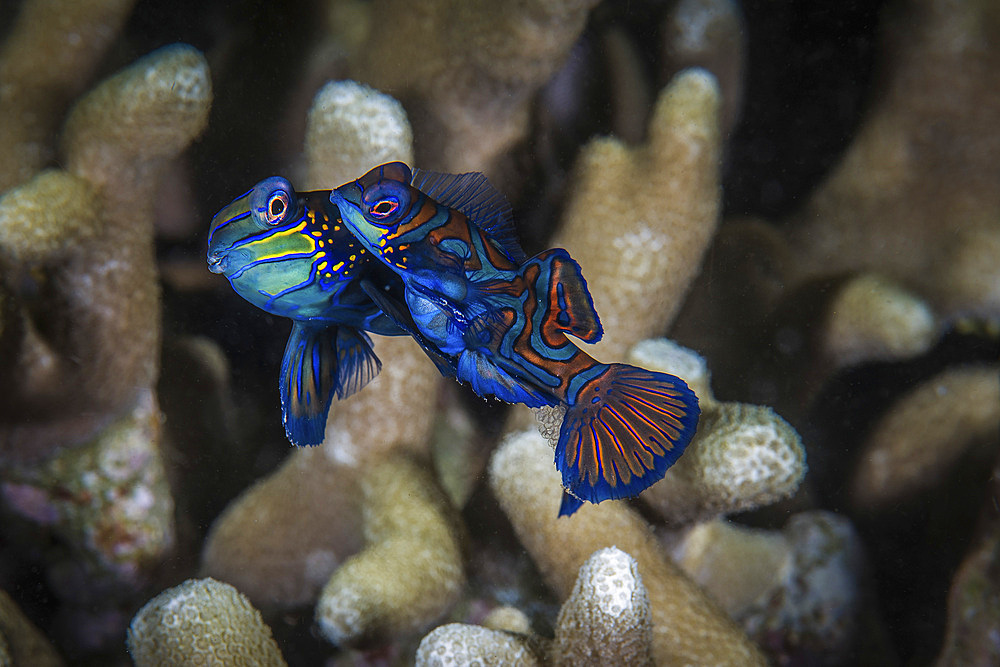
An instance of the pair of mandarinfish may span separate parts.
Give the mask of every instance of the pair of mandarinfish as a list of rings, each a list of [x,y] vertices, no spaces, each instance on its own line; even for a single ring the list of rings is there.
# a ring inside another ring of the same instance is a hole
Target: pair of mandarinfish
[[[533,406],[565,406],[555,457],[565,491],[559,515],[571,515],[583,502],[634,496],[660,479],[684,450],[695,432],[699,411],[697,396],[677,377],[624,364],[598,362],[575,345],[566,334],[591,344],[602,337],[602,328],[580,268],[564,249],[549,249],[528,260],[518,244],[506,199],[479,173],[453,175],[417,170],[393,161],[333,190],[296,193],[285,178],[267,178],[219,212],[212,221],[207,260],[212,271],[225,274],[238,294],[260,308],[294,321],[282,364],[280,387],[283,419],[289,440],[297,446],[321,443],[330,403],[362,388],[381,368],[365,331],[384,335],[412,335],[443,374],[468,384],[478,394]]]

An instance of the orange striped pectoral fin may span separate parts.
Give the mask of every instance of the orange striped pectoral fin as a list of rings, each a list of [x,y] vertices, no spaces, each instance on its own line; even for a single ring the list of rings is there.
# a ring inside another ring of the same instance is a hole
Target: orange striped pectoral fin
[[[696,395],[677,377],[622,364],[612,364],[582,387],[568,409],[562,425],[556,451],[556,464],[562,474],[563,484],[569,494],[579,499],[596,503],[606,499],[632,497],[662,478],[668,469],[681,455],[694,434],[700,412]],[[577,508],[565,502],[563,514],[569,514]]]

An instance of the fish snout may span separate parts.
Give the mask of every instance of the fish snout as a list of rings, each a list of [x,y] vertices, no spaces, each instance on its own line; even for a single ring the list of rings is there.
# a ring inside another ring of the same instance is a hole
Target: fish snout
[[[208,253],[207,258],[208,267],[211,272],[217,274],[225,272],[227,254],[223,251],[216,250]]]

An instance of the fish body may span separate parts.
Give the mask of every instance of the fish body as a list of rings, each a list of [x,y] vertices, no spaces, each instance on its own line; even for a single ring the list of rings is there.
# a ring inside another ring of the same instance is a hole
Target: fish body
[[[365,288],[402,299],[402,283],[398,276],[366,250],[342,223],[338,209],[330,203],[330,191],[295,192],[288,180],[276,176],[264,180],[219,211],[211,222],[207,260],[211,271],[225,275],[238,295],[269,313],[292,319],[293,326],[284,354],[279,385],[283,420],[289,440],[296,445],[317,445],[323,438],[328,410],[334,396],[342,399],[365,386],[381,369],[365,331],[386,335],[404,335],[405,331],[370,299]]]
[[[550,249],[528,260],[517,244],[506,203],[481,174],[446,175],[410,169],[402,163],[388,163],[333,191],[330,198],[358,240],[402,279],[409,321],[402,328],[416,327],[416,338],[431,354],[446,359],[450,372],[478,393],[534,407],[563,405],[566,409],[554,456],[565,489],[560,515],[572,514],[582,503],[634,496],[661,478],[694,436],[699,414],[697,397],[680,378],[623,364],[602,364],[573,343],[567,334],[591,344],[602,338],[602,327],[578,264],[562,249]],[[386,302],[383,311],[398,317],[399,312]]]

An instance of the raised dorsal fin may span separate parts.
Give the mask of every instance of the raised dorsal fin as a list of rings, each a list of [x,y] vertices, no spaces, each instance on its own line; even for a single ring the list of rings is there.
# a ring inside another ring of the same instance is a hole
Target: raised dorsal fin
[[[526,256],[519,243],[513,223],[510,205],[505,196],[494,188],[482,172],[473,172],[462,174],[450,174],[414,169],[411,184],[439,203],[462,212],[478,227],[500,244],[503,250],[511,260],[518,264],[525,260]]]

